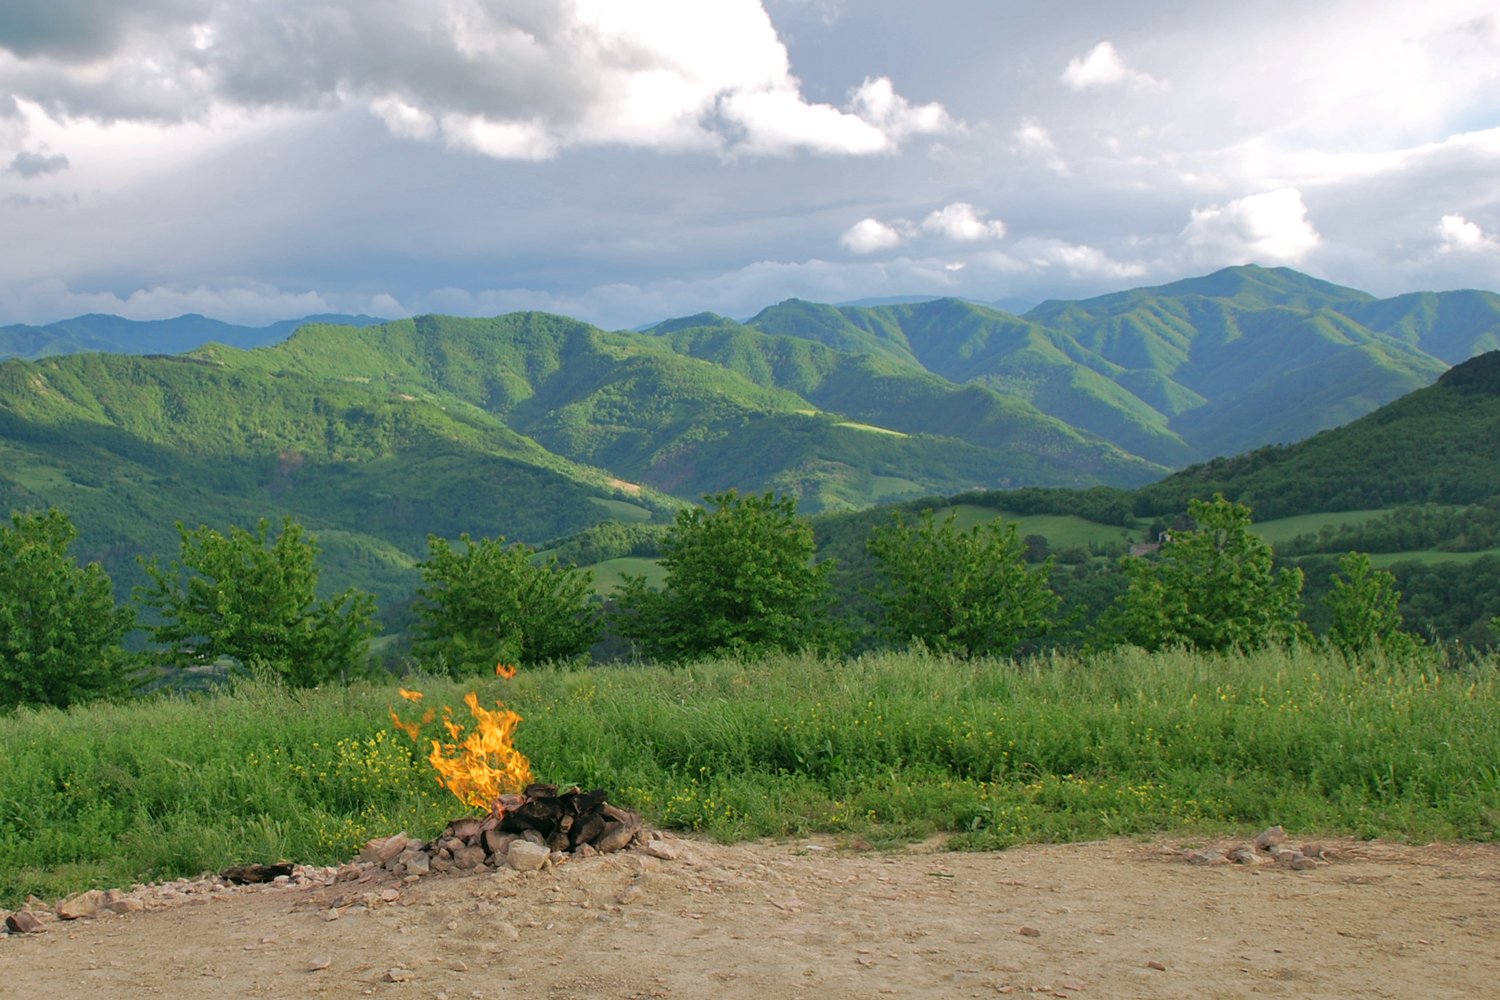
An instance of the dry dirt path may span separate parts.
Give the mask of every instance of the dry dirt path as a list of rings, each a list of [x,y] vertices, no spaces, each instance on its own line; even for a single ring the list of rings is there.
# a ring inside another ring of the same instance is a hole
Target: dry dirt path
[[[1096,997],[1500,997],[1500,845],[1405,847],[1343,842],[1339,858],[1312,871],[1188,865],[1161,845],[1117,840],[1080,845],[1024,847],[992,854],[848,852],[805,843],[719,845],[681,840],[676,861],[628,853],[572,861],[546,872],[431,876],[405,884],[386,874],[331,885],[257,887],[138,913],[48,924],[45,933],[0,938],[0,997],[223,997],[550,998],[752,998],[991,997],[1008,994]]]

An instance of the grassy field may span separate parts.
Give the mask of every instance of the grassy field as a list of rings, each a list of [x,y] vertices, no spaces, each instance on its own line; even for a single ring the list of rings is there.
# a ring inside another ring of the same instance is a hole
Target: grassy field
[[[1073,515],[1050,515],[1046,514],[1016,515],[989,507],[971,504],[957,504],[936,509],[935,516],[940,520],[952,513],[956,514],[956,525],[962,530],[999,518],[1006,524],[1015,524],[1019,537],[1035,534],[1045,536],[1052,549],[1139,540],[1139,532],[1132,533],[1117,525],[1102,524]]]
[[[613,800],[642,810],[653,823],[727,839],[827,832],[889,844],[948,830],[956,847],[972,849],[1158,831],[1247,832],[1278,821],[1301,835],[1341,833],[1413,840],[1496,837],[1500,816],[1500,716],[1494,660],[1458,672],[1346,662],[1310,653],[1221,658],[1123,652],[1103,658],[966,663],[901,653],[834,662],[792,657],[760,662],[533,672],[477,684],[483,700],[502,698],[524,717],[516,737],[540,779],[610,789]],[[390,724],[389,707],[413,714],[392,685],[299,693],[244,683],[224,693],[59,711],[21,711],[0,721],[0,906],[13,906],[28,893],[53,898],[78,889],[192,874],[238,862],[290,859],[322,864],[349,857],[364,840],[402,830],[428,837],[465,810],[437,785],[424,756]],[[465,684],[408,679],[432,704],[462,707]]]

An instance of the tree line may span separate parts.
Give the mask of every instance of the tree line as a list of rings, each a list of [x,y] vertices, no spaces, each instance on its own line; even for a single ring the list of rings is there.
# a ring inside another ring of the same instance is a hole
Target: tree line
[[[1035,547],[998,519],[960,530],[954,516],[896,514],[872,527],[865,544],[875,566],[861,625],[836,612],[830,560],[818,561],[812,528],[791,498],[730,491],[679,512],[661,544],[662,587],[629,575],[606,602],[595,596],[591,571],[502,538],[430,538],[414,605],[412,656],[419,669],[458,676],[491,672],[505,665],[579,660],[609,631],[635,656],[670,663],[715,656],[813,650],[838,655],[869,641],[960,657],[1006,656],[1065,627],[1051,558],[1031,562]],[[109,578],[97,563],[80,566],[68,552],[76,532],[63,511],[14,514],[0,535],[0,705],[57,705],[127,694],[155,669],[228,664],[302,688],[343,680],[371,671],[367,648],[375,634],[373,597],[355,589],[319,598],[317,544],[289,517],[274,534],[264,519],[254,529],[177,526],[181,548],[176,559],[142,563],[150,582],[134,591],[137,608],[117,605]],[[1273,549],[1250,531],[1251,509],[1220,497],[1190,502],[1184,529],[1170,532],[1158,553],[1119,560],[1124,578],[1104,612],[1074,634],[1090,649],[1127,644],[1149,649],[1246,650],[1313,640],[1300,615],[1303,571],[1275,566]],[[1353,551],[1341,559],[1322,603],[1328,624],[1323,641],[1349,654],[1409,655],[1421,644],[1402,629],[1394,577]],[[140,624],[152,648],[128,653],[124,641]]]

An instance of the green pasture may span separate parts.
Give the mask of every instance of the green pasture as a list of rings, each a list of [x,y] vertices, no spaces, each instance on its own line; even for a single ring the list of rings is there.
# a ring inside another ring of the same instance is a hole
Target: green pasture
[[[600,787],[659,826],[723,840],[827,834],[891,845],[942,833],[959,849],[1000,849],[1012,844],[1154,834],[1242,835],[1279,822],[1295,835],[1494,840],[1500,827],[1500,721],[1495,660],[1442,670],[1423,664],[1357,663],[1309,651],[1222,657],[1123,650],[1106,656],[963,662],[902,653],[829,661],[806,657],[701,663],[676,669],[648,666],[524,672],[513,681],[405,678],[433,706],[452,705],[464,722],[463,694],[473,686],[486,704],[502,699],[524,717],[516,736],[540,780]],[[391,726],[390,709],[414,721],[419,708],[398,696],[396,683],[298,692],[243,682],[219,692],[59,710],[20,710],[0,720],[0,906],[14,907],[30,892],[50,900],[82,889],[189,875],[249,861],[335,862],[352,856],[365,840],[403,830],[427,838],[467,810],[437,785],[424,752]]]
[[[1117,525],[1105,525],[1073,515],[1053,515],[1049,514],[1015,515],[989,507],[972,504],[959,504],[938,508],[934,515],[939,519],[947,517],[949,513],[957,514],[956,525],[965,530],[977,524],[986,523],[998,517],[1006,524],[1016,524],[1018,536],[1041,535],[1048,539],[1049,546],[1053,549],[1140,540],[1140,532],[1134,534]]]

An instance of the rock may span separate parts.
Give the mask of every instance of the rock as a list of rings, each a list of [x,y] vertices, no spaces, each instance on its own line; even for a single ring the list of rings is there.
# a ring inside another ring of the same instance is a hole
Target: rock
[[[1253,842],[1256,849],[1265,850],[1274,845],[1278,845],[1284,842],[1287,837],[1282,825],[1276,825],[1267,828],[1258,835]]]
[[[105,901],[103,892],[99,890],[89,890],[64,900],[59,903],[55,909],[57,916],[64,920],[73,920],[95,916],[104,905]]]
[[[1228,856],[1230,860],[1237,864],[1254,866],[1262,864],[1266,859],[1259,855],[1252,848],[1243,846],[1231,852]]]
[[[46,928],[41,919],[31,912],[22,910],[11,914],[6,918],[5,925],[10,932],[20,934],[31,934],[44,932]]]
[[[1018,929],[1018,935],[1035,938],[1041,936],[1041,931],[1036,928],[1028,926],[1023,926]]]
[[[517,840],[510,847],[506,857],[509,866],[518,871],[539,871],[545,866],[550,856],[550,850],[544,846],[536,845],[524,840]]]
[[[494,856],[504,858],[513,842],[520,838],[517,834],[501,832],[497,829],[489,829],[484,832],[481,841],[484,850]],[[459,848],[455,847],[455,851]]]
[[[484,848],[477,846],[466,846],[454,851],[453,866],[460,870],[474,870],[483,866],[486,856]]]
[[[382,890],[379,897],[381,901],[388,903],[396,902],[400,897],[400,892],[393,888],[387,888]]]
[[[1331,857],[1333,852],[1328,848],[1323,845],[1317,843],[1305,844],[1301,849],[1301,853],[1306,857],[1321,860],[1326,860]]]
[[[331,966],[331,958],[325,955],[320,955],[314,957],[307,962],[307,969],[310,973],[326,969]]]
[[[1292,869],[1298,871],[1311,869],[1317,867],[1319,863],[1317,860],[1298,854],[1292,859],[1291,864]]]
[[[520,935],[518,930],[512,923],[502,920],[494,923],[494,929],[497,935],[513,942],[519,940]]]
[[[145,904],[142,900],[132,897],[123,897],[107,904],[107,909],[117,914],[121,914],[139,912],[145,909]]]
[[[382,978],[383,982],[393,983],[408,982],[414,978],[413,972],[400,968],[393,968],[386,971]]]
[[[1217,865],[1230,863],[1222,852],[1215,850],[1187,851],[1183,856],[1188,863],[1198,865]]]
[[[1167,968],[1165,964],[1155,960],[1150,960],[1145,963],[1146,968],[1158,971],[1166,971]]]
[[[649,856],[663,860],[676,860],[679,856],[679,850],[674,842],[663,840],[651,840],[641,844],[637,847],[638,851]]]
[[[404,831],[393,836],[383,839],[374,839],[366,843],[360,852],[359,857],[361,861],[382,865],[399,856],[406,847],[409,839]]]
[[[424,851],[415,851],[409,850],[404,852],[401,858],[403,864],[408,875],[424,875],[430,873],[431,857]]]

